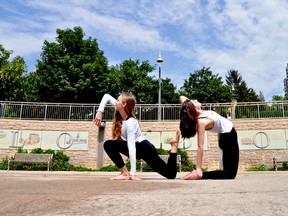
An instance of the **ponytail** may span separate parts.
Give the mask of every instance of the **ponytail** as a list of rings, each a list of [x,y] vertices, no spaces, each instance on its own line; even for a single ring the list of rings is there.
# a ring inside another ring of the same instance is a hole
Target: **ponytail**
[[[120,139],[121,139],[121,135],[122,123],[122,118],[119,112],[120,111],[115,110],[114,115],[112,129],[112,138],[117,140]]]

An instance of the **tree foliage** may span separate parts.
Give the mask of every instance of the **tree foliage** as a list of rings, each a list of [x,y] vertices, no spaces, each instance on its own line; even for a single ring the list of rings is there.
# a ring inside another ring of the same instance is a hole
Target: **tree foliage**
[[[279,95],[273,95],[272,97],[272,101],[280,101],[284,100],[284,97]]]
[[[288,87],[285,87],[284,90],[284,100],[288,100]]]
[[[24,76],[27,71],[27,68],[25,62],[23,58],[19,56],[14,57],[11,62],[9,59],[13,51],[8,50],[4,49],[3,45],[0,44],[0,100],[9,100],[13,101],[23,100],[23,90],[21,85],[22,83],[22,76]]]
[[[176,88],[172,83],[170,78],[165,78],[161,80],[161,85],[162,83],[161,90],[161,103],[164,104],[178,104],[179,102],[179,94],[177,94],[177,92]]]
[[[108,72],[108,61],[104,55],[104,52],[99,49],[96,39],[89,38],[87,39],[83,39],[85,35],[81,27],[75,27],[72,29],[67,29],[65,30],[57,29],[57,35],[56,42],[51,42],[45,41],[42,49],[41,60],[38,60],[37,69],[36,73],[34,73],[37,78],[37,86],[40,96],[38,100],[48,102],[89,102],[98,100],[106,93],[107,87],[105,84],[105,76]]]
[[[109,88],[109,93],[113,95],[117,95],[122,92],[128,91],[133,93],[137,99],[137,103],[145,104],[149,104],[158,103],[159,81],[154,77],[148,76],[155,68],[147,61],[140,62],[140,60],[135,60],[129,59],[124,61],[119,65],[111,66],[107,80]],[[176,87],[172,84],[170,79],[166,78],[161,80],[161,103],[171,103],[175,97]]]
[[[190,73],[190,77],[189,78],[184,80],[184,84],[182,88],[181,93],[189,98],[194,99],[196,99],[202,103],[218,103],[230,101],[230,90],[228,86],[224,85],[222,78],[217,75],[219,74],[213,75],[213,74],[209,67],[207,68],[204,67],[200,70],[198,70],[193,73]]]
[[[123,61],[120,65],[112,66],[109,71],[109,75],[107,77],[107,84],[109,87],[108,93],[115,96],[120,94],[122,92],[132,92],[136,98],[138,103],[152,103],[154,100],[153,89],[154,91],[155,84],[152,77],[148,76],[149,73],[153,71],[154,68],[150,65],[148,61],[139,62],[141,60],[135,60],[130,59]]]
[[[27,73],[27,69],[23,57],[17,56],[9,62],[9,59],[13,51],[6,50],[0,43],[0,100],[34,101],[49,102],[72,103],[99,103],[104,94],[108,93],[115,97],[124,91],[132,92],[136,97],[137,103],[146,104],[157,104],[159,93],[159,80],[149,74],[156,69],[148,61],[144,61],[128,59],[119,64],[108,67],[108,61],[104,55],[103,51],[99,49],[97,40],[90,37],[85,39],[85,35],[81,27],[75,27],[72,29],[56,30],[57,35],[55,42],[44,41],[40,58],[37,62],[37,68],[35,72]],[[265,101],[264,96],[261,91],[259,97],[252,88],[249,88],[239,72],[233,69],[229,71],[226,77],[226,83],[223,82],[221,77],[217,74],[213,74],[209,67],[203,67],[202,69],[194,71],[187,79],[184,79],[184,84],[178,91],[169,78],[161,78],[161,104],[179,104],[179,95],[184,95],[192,99],[194,98],[203,103],[214,103],[231,102],[232,98],[240,102]],[[273,100],[288,99],[288,92],[285,88],[285,96],[280,98],[275,96]]]
[[[241,75],[237,70],[231,69],[226,77],[226,83],[230,88],[232,92],[232,98],[236,98],[238,102],[251,102],[260,101],[260,98],[253,89],[248,87],[245,81],[244,82]]]

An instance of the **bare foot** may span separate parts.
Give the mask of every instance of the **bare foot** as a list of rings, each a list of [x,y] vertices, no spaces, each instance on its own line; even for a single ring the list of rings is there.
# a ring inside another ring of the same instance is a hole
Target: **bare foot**
[[[178,148],[180,137],[180,135],[181,133],[179,129],[176,133],[175,137],[171,139],[169,143],[173,146],[177,146]]]
[[[123,174],[121,174],[115,177],[112,177],[111,180],[128,180],[132,177],[128,174],[129,175]]]
[[[130,178],[130,180],[137,180],[135,181],[143,180],[135,175],[131,175]]]
[[[201,175],[200,177],[196,170],[194,170],[188,174],[180,179],[185,180],[200,180],[201,179]]]
[[[178,149],[179,141],[180,139],[180,135],[181,133],[179,129],[176,133],[175,137],[171,139],[169,143],[171,144],[171,147],[170,152],[173,153],[177,153]]]

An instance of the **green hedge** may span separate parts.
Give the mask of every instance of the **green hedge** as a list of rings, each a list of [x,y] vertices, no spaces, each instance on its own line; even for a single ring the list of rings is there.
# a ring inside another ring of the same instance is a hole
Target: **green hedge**
[[[97,170],[92,169],[80,166],[75,166],[69,163],[69,157],[62,151],[55,151],[50,149],[46,150],[39,148],[31,149],[31,153],[36,154],[53,154],[52,169],[54,171],[105,171],[109,172],[120,171],[115,165],[111,165],[102,167]],[[47,170],[47,165],[33,164],[12,163],[14,164],[10,164],[10,170]],[[188,160],[188,155],[186,151],[178,148],[178,154],[181,155],[181,161],[182,171],[190,171],[196,168],[192,162]],[[8,166],[8,157],[0,163],[0,170],[7,170]],[[166,150],[162,148],[157,148],[157,153],[160,155],[166,154],[170,154],[170,151]],[[143,171],[154,171],[147,165],[143,166]],[[26,153],[28,154],[27,150],[18,147],[18,153]],[[138,171],[140,170],[140,160],[137,160],[136,166]],[[129,159],[126,164],[128,171],[130,168],[130,164]],[[179,166],[178,169],[179,171]]]
[[[46,150],[44,150],[40,148],[36,148],[31,150],[31,153],[36,154],[53,154],[52,166],[52,170],[55,171],[95,171],[95,170],[88,168],[87,168],[80,166],[75,166],[69,163],[69,156],[66,155],[63,151],[59,151],[55,152],[55,151],[50,149]],[[36,164],[32,164],[12,163],[14,164],[10,164],[10,170],[47,170],[47,165]],[[8,158],[5,158],[0,165],[0,170],[4,170],[8,168]],[[27,150],[21,149],[23,148],[18,148],[18,153],[26,153],[28,154]]]

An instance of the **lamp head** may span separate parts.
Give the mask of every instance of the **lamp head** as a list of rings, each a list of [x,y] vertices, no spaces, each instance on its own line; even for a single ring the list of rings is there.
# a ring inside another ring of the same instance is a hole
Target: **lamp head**
[[[159,55],[157,59],[157,63],[161,64],[163,61],[162,56],[161,58],[161,53],[159,51]]]

